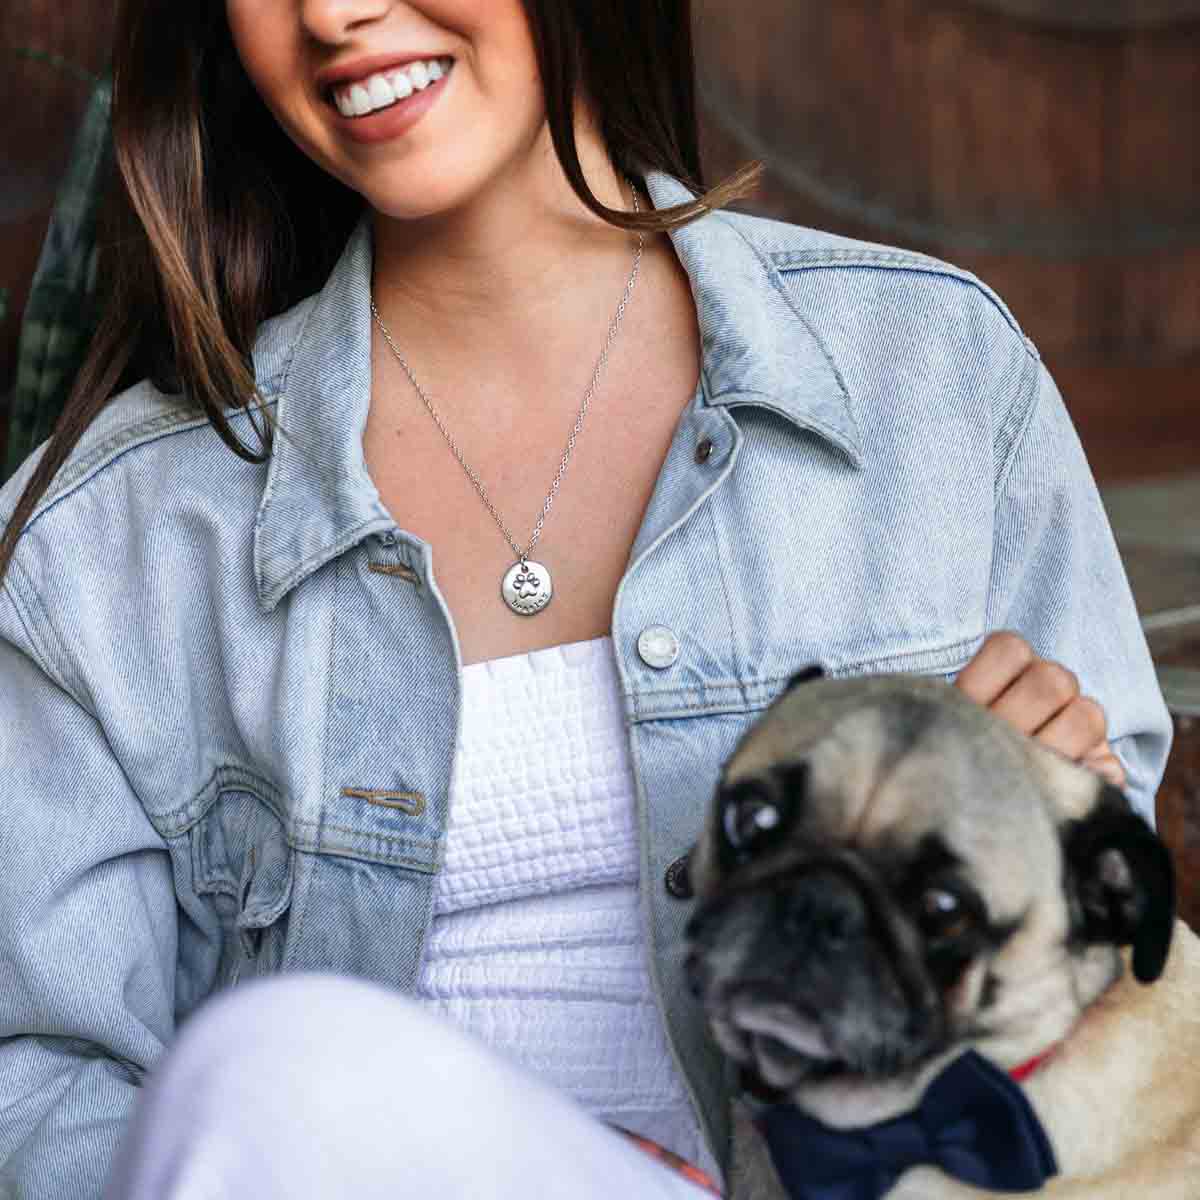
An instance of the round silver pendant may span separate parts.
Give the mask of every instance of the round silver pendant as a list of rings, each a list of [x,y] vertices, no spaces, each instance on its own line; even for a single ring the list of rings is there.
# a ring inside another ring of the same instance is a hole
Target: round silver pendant
[[[502,596],[511,610],[520,615],[533,615],[544,609],[549,603],[554,593],[550,574],[543,564],[530,560],[523,560],[513,564],[504,576],[502,583]]]

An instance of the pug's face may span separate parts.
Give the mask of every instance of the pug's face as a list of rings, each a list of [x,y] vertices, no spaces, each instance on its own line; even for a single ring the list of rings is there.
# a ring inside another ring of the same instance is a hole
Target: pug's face
[[[1007,1068],[1051,1049],[1123,969],[1119,946],[1132,944],[1134,974],[1148,982],[1162,972],[1173,924],[1174,890],[1169,854],[1119,790],[1017,733],[941,681],[905,677],[797,682],[752,727],[726,765],[704,834],[691,856],[691,874],[698,902],[689,930],[688,970],[718,1044],[753,1077],[830,1124],[855,1126],[911,1109],[933,1074],[968,1045]]]

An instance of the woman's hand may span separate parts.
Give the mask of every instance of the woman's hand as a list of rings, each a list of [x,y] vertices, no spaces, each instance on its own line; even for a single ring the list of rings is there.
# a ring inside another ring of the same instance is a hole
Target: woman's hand
[[[989,634],[975,656],[957,676],[956,685],[969,697],[1010,723],[1013,727],[1097,773],[1120,788],[1127,782],[1124,769],[1107,742],[1107,724],[1105,710],[1092,698],[1081,695],[1077,677],[1061,664],[1037,657],[1031,646],[1017,633],[1005,631]]]

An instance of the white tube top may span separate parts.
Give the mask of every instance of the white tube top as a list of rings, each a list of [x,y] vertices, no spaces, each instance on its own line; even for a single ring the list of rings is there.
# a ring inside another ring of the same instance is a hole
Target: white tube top
[[[594,1115],[651,1138],[719,1178],[670,1053],[660,1013],[652,1000],[638,890],[639,851],[633,782],[611,641],[604,637],[466,666],[463,672],[462,725],[453,778],[445,861],[435,885],[433,924],[416,994],[425,1002],[569,1095]]]

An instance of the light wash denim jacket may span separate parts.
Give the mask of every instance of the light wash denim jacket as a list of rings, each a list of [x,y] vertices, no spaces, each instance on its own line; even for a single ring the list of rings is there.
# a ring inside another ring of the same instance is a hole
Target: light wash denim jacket
[[[264,326],[254,355],[258,379],[285,432],[266,466],[235,458],[195,410],[143,383],[120,396],[96,420],[25,527],[0,602],[0,1196],[55,1200],[96,1195],[142,1079],[187,1016],[216,989],[267,972],[330,969],[410,989],[418,971],[444,839],[458,719],[460,661],[454,627],[436,582],[436,554],[386,512],[364,466],[362,439],[369,401],[369,233],[361,226],[323,290]],[[1083,690],[1101,700],[1137,806],[1150,815],[1171,729],[1094,482],[1052,380],[1001,301],[970,275],[927,257],[746,216],[715,213],[671,235],[694,292],[703,338],[702,381],[676,432],[616,596],[611,626],[640,808],[643,903],[656,1000],[714,1154],[727,1156],[729,1082],[681,977],[682,931],[690,907],[664,887],[665,871],[694,841],[719,768],[741,733],[799,667],[818,661],[831,673],[921,672],[953,676],[992,629],[1011,627],[1079,674]],[[677,635],[678,658],[639,654],[639,634],[658,625]],[[647,183],[658,208],[689,198],[678,182],[656,174]],[[0,517],[12,511],[33,459],[0,491]]]

